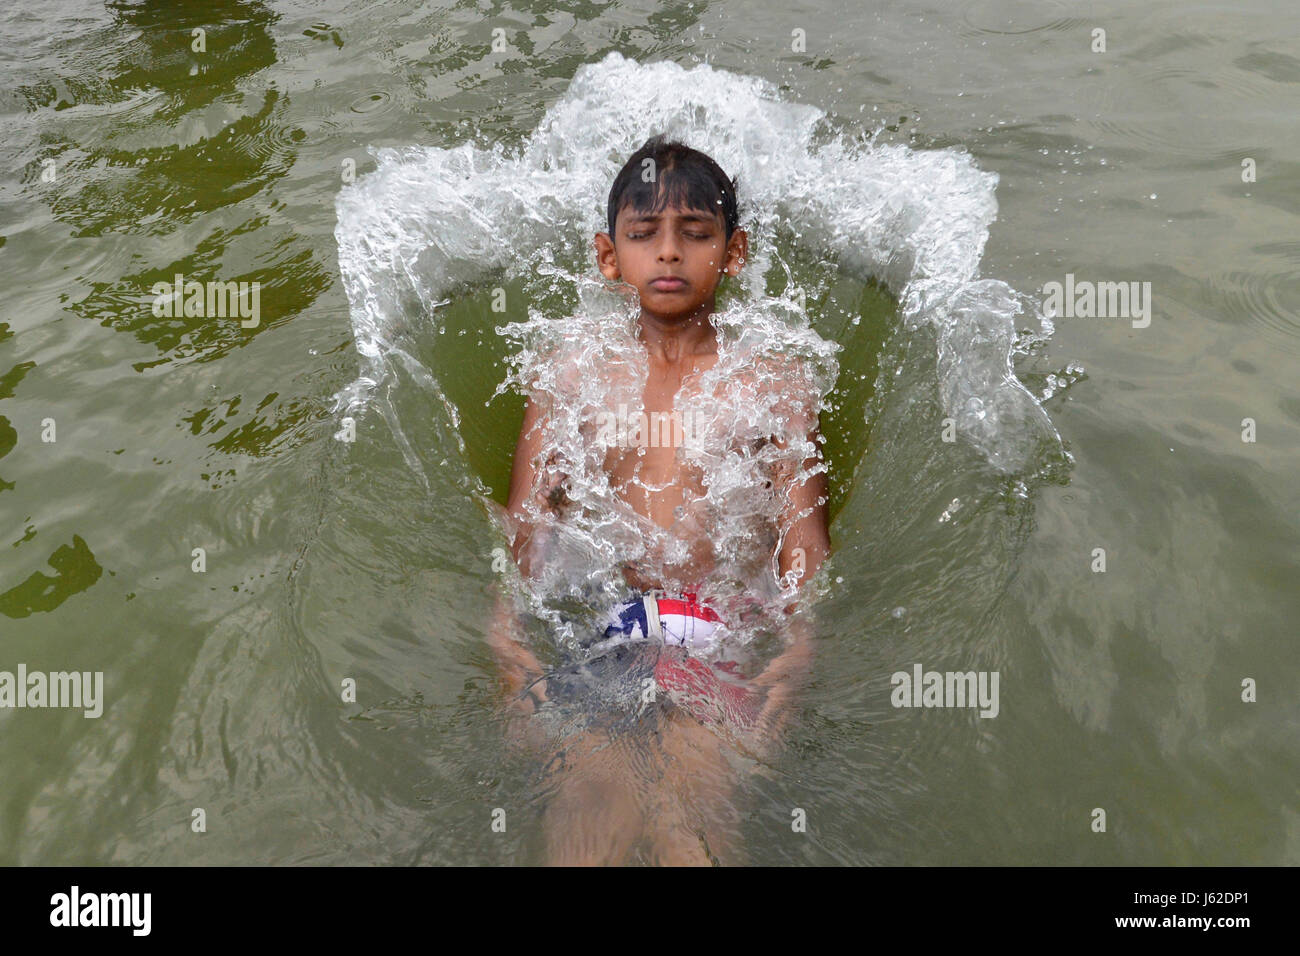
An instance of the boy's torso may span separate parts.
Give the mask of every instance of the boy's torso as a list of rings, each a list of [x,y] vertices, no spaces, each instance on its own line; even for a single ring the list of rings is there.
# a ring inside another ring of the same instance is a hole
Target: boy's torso
[[[743,389],[745,373],[705,386],[705,375],[720,359],[716,350],[692,355],[670,363],[651,355],[640,408],[627,410],[634,424],[621,430],[617,441],[608,444],[602,465],[612,490],[646,525],[649,553],[623,565],[624,576],[631,587],[644,590],[659,588],[701,589],[715,565],[714,545],[718,537],[718,502],[709,498],[705,472],[697,460],[699,455],[751,454],[769,439],[763,436],[728,436],[718,424],[736,420],[727,410]],[[751,545],[771,556],[776,530],[773,522],[770,535],[758,535]],[[624,365],[607,370],[612,392],[619,392],[617,377],[635,374]],[[588,441],[596,439],[595,424],[587,420],[581,429]],[[715,416],[699,415],[701,407],[715,410]]]

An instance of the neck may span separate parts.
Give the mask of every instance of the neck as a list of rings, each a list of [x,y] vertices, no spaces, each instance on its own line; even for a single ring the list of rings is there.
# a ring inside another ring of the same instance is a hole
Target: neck
[[[640,337],[652,357],[668,362],[675,362],[684,357],[712,350],[708,347],[715,339],[715,331],[708,319],[713,310],[711,301],[688,316],[665,319],[643,310],[638,320]]]

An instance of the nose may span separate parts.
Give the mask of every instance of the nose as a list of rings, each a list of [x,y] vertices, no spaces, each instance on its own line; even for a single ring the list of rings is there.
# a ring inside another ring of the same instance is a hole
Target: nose
[[[657,260],[661,262],[675,262],[681,259],[677,237],[671,234],[670,230],[664,230],[657,249]]]

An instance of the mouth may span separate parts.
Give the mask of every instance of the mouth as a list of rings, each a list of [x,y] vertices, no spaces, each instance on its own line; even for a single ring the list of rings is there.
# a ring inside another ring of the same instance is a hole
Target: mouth
[[[687,284],[685,280],[678,277],[668,276],[663,276],[651,280],[649,284],[654,289],[667,292],[679,290],[685,288]]]

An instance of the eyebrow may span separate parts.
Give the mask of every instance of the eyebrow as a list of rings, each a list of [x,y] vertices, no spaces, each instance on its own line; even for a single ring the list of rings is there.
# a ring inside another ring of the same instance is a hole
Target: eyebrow
[[[687,213],[678,217],[681,221],[690,222],[706,223],[711,225],[716,223],[715,217],[710,216],[700,213]],[[649,222],[657,222],[663,218],[661,214],[650,214],[648,213],[635,216],[628,221],[628,225]]]

